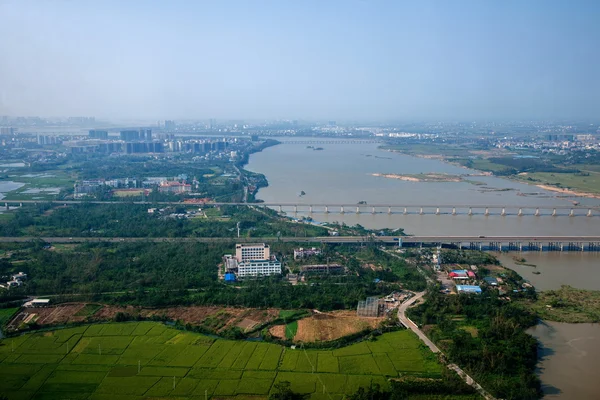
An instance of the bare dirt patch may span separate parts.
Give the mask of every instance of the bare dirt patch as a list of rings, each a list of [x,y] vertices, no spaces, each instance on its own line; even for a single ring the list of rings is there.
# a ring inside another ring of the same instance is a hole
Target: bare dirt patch
[[[301,342],[330,341],[359,332],[365,329],[377,327],[385,318],[373,318],[357,317],[355,311],[340,311],[328,313],[316,314],[310,317],[302,319],[298,321],[298,329],[293,341]]]
[[[269,329],[270,334],[275,337],[278,338],[282,339],[285,338],[285,325],[275,325]]]
[[[205,325],[216,331],[220,331],[235,326],[247,331],[266,322],[272,321],[278,317],[279,309],[257,309],[222,307],[204,307],[198,306],[158,308],[154,309],[129,306],[117,306],[105,305],[98,311],[91,316],[76,316],[78,312],[85,307],[86,303],[67,303],[49,307],[37,308],[24,308],[16,315],[20,315],[21,322],[28,314],[36,314],[38,325],[54,325],[72,322],[92,322],[112,320],[119,313],[123,313],[133,317],[150,318],[155,316],[175,321],[180,321],[185,324],[200,325]]]

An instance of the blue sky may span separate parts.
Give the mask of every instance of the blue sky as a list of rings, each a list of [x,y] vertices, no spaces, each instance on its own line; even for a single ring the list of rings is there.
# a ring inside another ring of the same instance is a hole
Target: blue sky
[[[101,118],[187,118],[408,120],[421,119],[526,119],[597,118],[600,108],[600,1],[375,1],[371,0],[317,1],[227,1],[105,1],[34,1],[0,0],[0,115],[94,115]]]

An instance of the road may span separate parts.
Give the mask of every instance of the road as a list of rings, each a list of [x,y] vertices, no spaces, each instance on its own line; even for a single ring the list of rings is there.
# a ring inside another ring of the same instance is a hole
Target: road
[[[46,237],[25,236],[21,237],[0,237],[0,242],[26,242],[34,240],[42,240],[46,242],[65,243],[98,242],[135,242],[139,241],[152,242],[204,242],[208,243],[215,242],[279,242],[316,243],[365,243],[369,242],[393,244],[398,242],[398,237],[390,236],[334,236],[312,237],[262,237],[248,238],[226,237],[156,237],[152,238],[146,237]],[[444,243],[448,244],[457,243],[479,242],[502,243],[518,242],[542,244],[561,242],[568,243],[595,243],[600,244],[600,236],[488,236],[484,237],[478,236],[402,236],[402,243],[420,243],[437,244]]]
[[[434,353],[440,353],[439,348],[419,329],[417,325],[410,320],[405,314],[407,309],[418,300],[420,300],[426,293],[425,291],[417,293],[417,294],[401,304],[398,310],[398,317],[401,323],[406,327],[412,330],[430,349]]]
[[[448,210],[457,209],[461,209],[465,210],[470,208],[480,210],[486,209],[493,210],[534,210],[544,211],[565,210],[600,211],[600,205],[541,205],[537,206],[533,205],[501,204],[417,204],[378,203],[368,204],[346,203],[303,203],[267,202],[261,203],[227,202],[191,203],[177,202],[169,202],[129,201],[72,200],[58,200],[2,199],[1,204],[2,202],[9,205],[22,204],[38,204],[49,203],[65,205],[85,204],[130,205],[145,205],[149,206],[158,205],[175,205],[179,206],[183,205],[196,206],[200,204],[207,206],[246,206],[250,204],[266,207],[295,207],[304,209],[333,207],[341,209],[344,208],[348,214],[357,209],[367,213],[374,208],[392,209],[409,210],[429,210],[431,215],[431,210],[444,209]]]
[[[401,324],[408,328],[416,334],[429,348],[434,354],[443,354],[437,346],[421,331],[419,327],[406,316],[406,310],[412,305],[423,297],[426,293],[425,291],[416,293],[413,297],[402,303],[398,309],[398,317]],[[469,385],[476,389],[481,396],[488,400],[496,400],[496,398],[489,393],[471,377],[456,364],[447,364],[448,368],[454,371]]]

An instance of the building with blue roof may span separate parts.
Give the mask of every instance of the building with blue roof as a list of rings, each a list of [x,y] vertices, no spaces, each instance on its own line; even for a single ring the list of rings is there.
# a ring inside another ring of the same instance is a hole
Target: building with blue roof
[[[457,292],[460,293],[474,293],[478,294],[482,292],[482,290],[480,286],[470,285],[456,285]]]

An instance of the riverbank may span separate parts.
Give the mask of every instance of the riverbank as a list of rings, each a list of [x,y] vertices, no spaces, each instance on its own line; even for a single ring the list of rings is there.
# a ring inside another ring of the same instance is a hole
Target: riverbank
[[[558,290],[551,290],[539,292],[536,300],[525,302],[526,306],[530,308],[543,320],[548,321],[572,323],[596,323],[600,322],[600,291],[584,290],[565,285]]]
[[[585,197],[589,198],[600,199],[600,195],[568,189],[560,188],[553,186],[540,184],[536,184],[535,186],[544,190],[570,195],[581,197]],[[520,180],[515,178],[515,181],[523,183],[527,183],[528,182]]]
[[[393,148],[386,148],[386,146],[380,146],[379,149],[415,157],[427,159],[435,159],[454,166],[477,171],[484,175],[500,177],[511,181],[537,187],[541,189],[566,195],[588,198],[600,199],[600,194],[599,194],[577,189],[560,187],[545,183],[538,183],[535,181],[524,179],[519,174],[513,175],[496,175],[492,172],[477,168],[477,165],[469,166],[457,161],[455,155],[421,153],[417,153],[406,150],[400,150]]]

